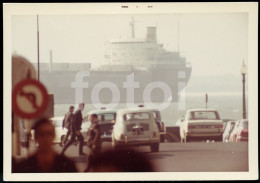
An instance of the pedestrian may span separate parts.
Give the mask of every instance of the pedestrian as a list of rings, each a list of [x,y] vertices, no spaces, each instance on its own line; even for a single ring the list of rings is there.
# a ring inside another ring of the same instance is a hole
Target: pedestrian
[[[64,126],[67,130],[67,133],[62,143],[61,141],[62,146],[63,145],[65,145],[67,141],[69,136],[71,135],[72,131],[72,125],[74,116],[73,114],[74,110],[74,106],[71,106],[70,105],[69,110],[65,115],[64,119],[63,120],[62,129],[64,129]]]
[[[98,123],[98,118],[97,114],[91,114],[89,117],[89,121],[91,122],[91,126],[89,128],[87,132],[87,145],[89,149],[88,160],[88,164],[94,158],[99,155],[99,154],[101,150],[101,144],[100,131],[100,127]]]
[[[66,157],[62,155],[58,155],[55,150],[54,151],[52,147],[53,145],[53,141],[55,137],[55,128],[51,121],[48,119],[41,119],[40,121],[36,122],[36,123],[33,128],[35,131],[35,139],[38,143],[39,144],[38,149],[35,154],[34,154],[30,157],[28,159],[24,160],[21,162],[17,163],[13,169],[15,174],[16,173],[28,173],[59,172],[77,172],[77,170],[74,163]]]
[[[69,146],[74,142],[76,137],[78,138],[79,142],[79,155],[87,155],[84,153],[83,152],[84,138],[80,132],[83,119],[82,116],[82,112],[84,108],[84,103],[80,103],[79,106],[78,110],[75,112],[73,121],[72,126],[72,133],[71,137],[69,141],[64,147],[61,152],[61,154],[65,154],[64,153]]]

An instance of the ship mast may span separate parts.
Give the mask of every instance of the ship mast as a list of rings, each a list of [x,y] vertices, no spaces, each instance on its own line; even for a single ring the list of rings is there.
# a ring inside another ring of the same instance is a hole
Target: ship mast
[[[135,38],[134,26],[134,22],[135,22],[133,17],[132,16],[132,21],[130,23],[132,35],[132,38]]]

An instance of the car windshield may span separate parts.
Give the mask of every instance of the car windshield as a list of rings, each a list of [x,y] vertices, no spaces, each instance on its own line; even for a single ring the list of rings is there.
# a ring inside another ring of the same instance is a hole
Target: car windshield
[[[127,121],[134,121],[145,120],[149,120],[150,118],[150,114],[146,112],[138,112],[136,113],[129,113],[124,115],[124,120]]]
[[[208,119],[217,120],[215,119],[219,120],[220,118],[217,112],[215,111],[192,111],[194,112],[190,112],[190,114],[189,119],[192,120],[201,120]]]

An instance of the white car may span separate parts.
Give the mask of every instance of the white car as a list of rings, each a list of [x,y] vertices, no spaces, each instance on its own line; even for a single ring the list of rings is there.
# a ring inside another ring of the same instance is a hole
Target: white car
[[[187,111],[184,119],[181,120],[180,130],[181,142],[186,142],[194,140],[209,140],[222,141],[223,129],[223,122],[220,118],[218,111],[214,109],[193,109]]]
[[[60,116],[58,117],[54,117],[50,119],[52,122],[55,128],[55,138],[53,142],[56,143],[60,144],[61,146],[61,141],[62,143],[66,135],[68,130],[66,128],[62,128],[62,124],[63,122],[64,116]],[[91,125],[89,123],[83,122],[81,128],[82,126],[82,128],[81,132],[84,138],[85,141],[86,139],[88,127]],[[32,140],[35,140],[34,135],[34,130],[31,130],[32,138]]]
[[[116,121],[113,128],[112,135],[112,147],[115,149],[122,146],[150,146],[152,152],[158,152],[159,150],[160,137],[158,128],[155,122],[153,111],[142,107],[137,108],[121,109],[117,111],[117,116]]]
[[[66,128],[62,128],[62,124],[64,117],[60,116],[61,117],[54,117],[50,119],[52,122],[55,128],[55,139],[53,141],[54,143],[58,143],[60,144],[63,140],[63,139],[67,133],[67,129]],[[35,135],[34,130],[31,130],[32,138],[32,140],[35,140]]]
[[[230,137],[229,141],[234,142],[248,141],[248,121],[247,119],[244,119],[236,121],[236,126],[235,124],[234,129],[230,135]]]
[[[66,128],[62,128],[62,125],[64,117],[53,117],[55,118],[51,118],[51,122],[52,120],[54,127],[55,125],[55,138],[53,142],[56,143],[61,143],[65,137],[67,133],[67,129]]]

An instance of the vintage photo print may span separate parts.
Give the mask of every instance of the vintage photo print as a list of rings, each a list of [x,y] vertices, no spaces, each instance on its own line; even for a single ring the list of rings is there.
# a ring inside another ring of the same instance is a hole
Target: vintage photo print
[[[85,180],[241,180],[251,180],[258,179],[258,119],[258,87],[258,52],[257,48],[258,26],[258,3],[233,2],[229,3],[220,3],[32,3],[7,3],[3,5],[4,58],[4,180],[44,181]]]

